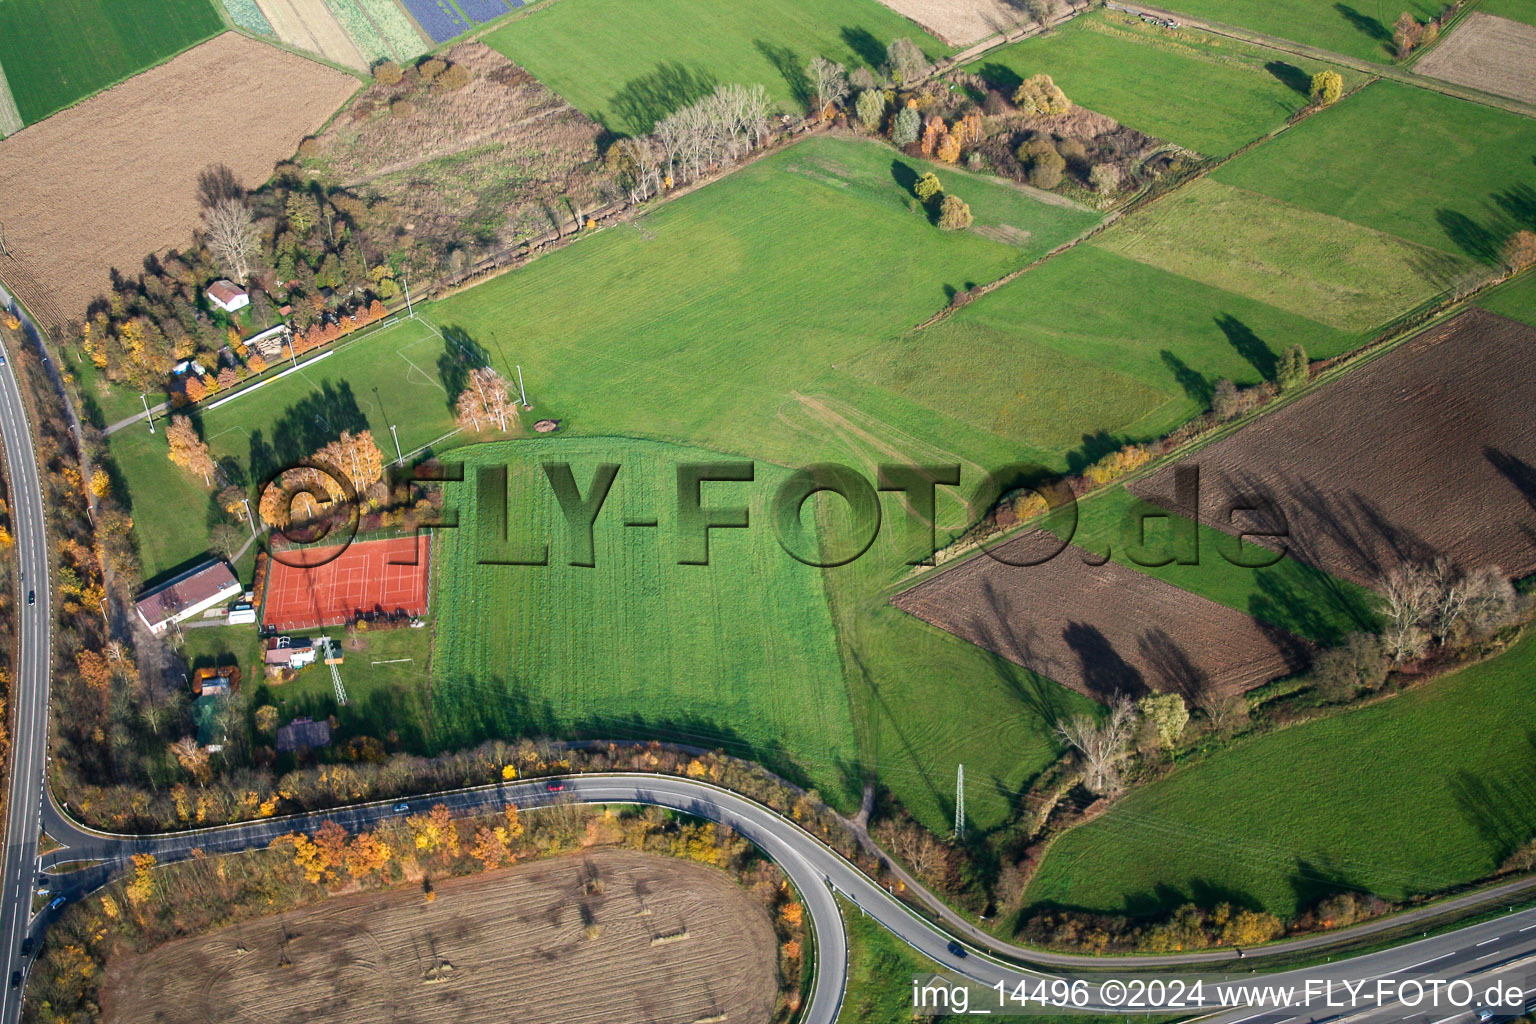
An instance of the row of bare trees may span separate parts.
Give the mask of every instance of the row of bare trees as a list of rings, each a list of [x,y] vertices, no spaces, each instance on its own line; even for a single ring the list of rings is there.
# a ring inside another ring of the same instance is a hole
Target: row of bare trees
[[[1518,613],[1516,592],[1505,575],[1498,567],[1489,566],[1474,570],[1461,570],[1442,558],[1429,563],[1409,563],[1392,570],[1382,583],[1385,625],[1381,634],[1386,653],[1396,665],[1423,655],[1431,643],[1440,646],[1482,638],[1510,623]]]
[[[641,202],[674,183],[696,180],[712,167],[733,163],[764,142],[771,128],[772,101],[762,85],[727,84],[718,86],[710,95],[679,109],[656,123],[652,135],[622,140],[617,144],[620,176],[632,202]]]

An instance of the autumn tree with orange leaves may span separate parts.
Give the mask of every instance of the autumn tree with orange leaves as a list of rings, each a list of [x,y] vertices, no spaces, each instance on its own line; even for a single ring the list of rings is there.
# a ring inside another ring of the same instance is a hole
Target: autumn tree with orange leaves
[[[170,424],[166,429],[166,438],[169,445],[168,456],[173,463],[188,471],[203,476],[206,485],[211,485],[216,466],[206,442],[201,439],[189,418],[185,416],[173,416]]]

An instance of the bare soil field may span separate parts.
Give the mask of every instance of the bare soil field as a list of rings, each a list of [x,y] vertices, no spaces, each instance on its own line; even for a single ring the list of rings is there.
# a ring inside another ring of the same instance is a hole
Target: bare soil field
[[[1022,5],[1003,0],[880,0],[886,6],[912,20],[929,32],[952,46],[968,46],[987,37],[1033,23]],[[1049,17],[1055,18],[1076,6],[1068,0],[1045,0],[1041,7],[1049,9]]]
[[[45,322],[82,317],[90,301],[107,289],[112,269],[137,274],[147,254],[185,245],[200,222],[195,178],[209,164],[225,163],[247,187],[265,181],[305,134],[315,131],[357,87],[355,78],[235,33],[225,33],[150,70],[0,142],[0,211],[13,261],[0,259],[0,276]]]
[[[501,54],[478,42],[465,42],[441,56],[473,73],[469,84],[452,91],[433,89],[410,75],[397,86],[371,85],[325,132],[302,149],[301,164],[327,180],[368,195],[384,198],[410,214],[415,235],[448,241],[463,238],[467,227],[490,249],[551,228],[548,209],[564,208],[563,196],[586,208],[596,205],[609,176],[597,162],[600,127]],[[393,113],[391,106],[404,99],[416,108],[405,117]]]
[[[1479,12],[1472,14],[1414,67],[1415,72],[1536,104],[1536,26]]]
[[[1472,310],[1426,332],[1389,353],[1191,456],[1185,463],[1200,467],[1201,520],[1231,534],[1243,529],[1276,530],[1282,515],[1289,534],[1282,543],[1293,557],[1341,577],[1374,586],[1398,563],[1444,557],[1465,568],[1496,564],[1513,578],[1536,572],[1536,387],[1536,329],[1482,310]],[[1129,486],[1141,498],[1171,508],[1172,466]],[[1236,503],[1257,508],[1231,519],[1225,512]]]
[[[280,40],[298,48],[319,54],[338,64],[364,71],[370,67],[367,60],[322,0],[254,0]]]
[[[1097,557],[1073,545],[1039,566],[1013,566],[1000,561],[1041,557],[1060,543],[1048,535],[1033,532],[995,547],[995,557],[978,556],[894,596],[894,606],[1032,671],[1096,699],[1105,700],[1118,693],[1181,692],[1193,701],[1244,691],[1305,667],[1309,653],[1305,642],[1232,609],[1160,581],[1140,571],[1111,562],[1094,566]]]
[[[556,1021],[566,1024],[683,1024],[712,1018],[747,1024],[771,1020],[777,991],[777,944],[765,910],[723,872],[696,863],[624,850],[598,850],[438,884],[430,903],[416,886],[386,892],[333,898],[312,907],[165,944],[147,953],[110,964],[103,992],[103,1019],[118,1024],[216,1024],[239,1021],[347,1024],[540,1024]]]

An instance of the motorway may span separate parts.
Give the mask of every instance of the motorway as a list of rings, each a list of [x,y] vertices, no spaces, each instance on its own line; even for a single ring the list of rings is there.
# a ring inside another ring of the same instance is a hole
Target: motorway
[[[313,830],[329,818],[356,832],[396,814],[390,801],[195,831],[147,836],[110,835],[81,827],[54,804],[45,789],[51,627],[47,560],[40,479],[13,366],[0,368],[0,423],[10,475],[12,519],[23,582],[19,586],[20,653],[14,676],[15,727],[0,912],[6,986],[0,1005],[0,1024],[18,1024],[22,989],[9,987],[9,972],[28,966],[20,951],[24,936],[41,937],[49,914],[31,915],[31,899],[39,874],[70,862],[97,861],[99,866],[50,877],[56,892],[75,899],[108,880],[134,853],[148,852],[164,863],[188,856],[194,848],[213,854],[265,847],[277,834]],[[1050,973],[995,958],[973,945],[960,946],[951,935],[919,917],[830,848],[791,821],[758,803],[706,783],[669,776],[610,774],[567,777],[558,793],[540,779],[426,795],[409,801],[413,812],[440,803],[457,813],[497,809],[511,802],[529,810],[558,799],[591,804],[640,804],[660,806],[728,825],[756,844],[786,872],[801,894],[814,938],[815,985],[801,1015],[802,1024],[834,1024],[841,1005],[848,969],[847,941],[836,898],[839,893],[911,947],[987,992],[997,984],[1007,992],[1064,977],[1084,979],[1083,1009],[1132,1010],[1103,983],[1108,974]],[[1536,961],[1536,910],[1525,910],[1378,952],[1277,974],[1242,976],[1274,986],[1419,977],[1474,980],[1480,993],[1495,978],[1528,988],[1526,973]],[[1477,1019],[1473,1008],[1423,1010],[1386,999],[1362,1009],[1327,1005],[1321,992],[1307,1002],[1271,1010],[1253,1004],[1213,1011],[1214,985],[1200,1006],[1184,1008],[1221,1024],[1293,1024],[1345,1020],[1367,1024],[1391,1021],[1450,1024]],[[1185,954],[1166,958],[1159,973],[1135,975],[1172,986],[1194,984],[1193,965],[1211,954]],[[39,857],[38,838],[42,828],[63,846]],[[1115,958],[1075,958],[1104,972],[1116,969]],[[1233,961],[1228,953],[1227,970],[1259,960]],[[36,605],[27,605],[24,593],[36,590]],[[1122,977],[1131,977],[1131,964],[1121,960]],[[903,977],[890,982],[907,988],[911,980]]]

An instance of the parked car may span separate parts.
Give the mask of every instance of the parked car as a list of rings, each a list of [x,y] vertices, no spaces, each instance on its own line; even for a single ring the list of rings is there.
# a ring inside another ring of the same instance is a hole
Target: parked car
[[[48,909],[52,910],[56,910],[63,906],[68,900],[68,896],[60,896],[56,897],[48,904]]]

